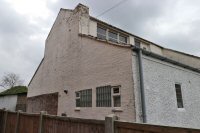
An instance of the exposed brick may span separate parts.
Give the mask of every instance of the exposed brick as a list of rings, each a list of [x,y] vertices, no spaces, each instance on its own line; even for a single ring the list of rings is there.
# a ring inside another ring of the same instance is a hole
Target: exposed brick
[[[58,102],[58,93],[52,93],[50,94],[46,94],[33,97],[29,97],[27,100],[28,105],[27,108],[27,112],[35,113],[39,113],[41,111],[47,111],[48,114],[51,114],[56,115],[57,114]]]

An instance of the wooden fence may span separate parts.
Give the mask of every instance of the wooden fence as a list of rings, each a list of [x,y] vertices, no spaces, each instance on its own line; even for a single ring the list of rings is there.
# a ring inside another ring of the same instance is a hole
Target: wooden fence
[[[13,112],[2,110],[0,110],[0,133],[200,133],[200,130],[194,129],[182,128],[174,127],[160,126],[144,124],[133,123],[123,122],[116,120],[116,116],[112,115],[106,117],[105,121],[103,120],[93,120],[85,119],[73,118],[57,116],[48,115],[43,112],[40,113],[42,114],[30,114],[19,112]]]

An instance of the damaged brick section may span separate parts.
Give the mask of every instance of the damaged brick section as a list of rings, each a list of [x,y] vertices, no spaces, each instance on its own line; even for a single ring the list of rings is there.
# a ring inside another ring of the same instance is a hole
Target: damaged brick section
[[[47,111],[48,114],[57,115],[58,103],[58,92],[55,93],[45,94],[33,97],[28,97],[27,102],[28,104],[27,108],[27,112],[32,113],[39,113],[41,111]]]

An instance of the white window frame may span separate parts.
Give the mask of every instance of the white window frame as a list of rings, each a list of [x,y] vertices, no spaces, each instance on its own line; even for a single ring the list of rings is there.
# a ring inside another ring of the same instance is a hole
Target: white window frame
[[[119,85],[117,86],[112,86],[112,91],[111,89],[112,93],[111,91],[112,99],[112,107],[115,108],[121,108],[121,86]],[[114,104],[114,97],[117,97],[115,96],[120,96],[120,106],[119,107],[115,107]],[[114,88],[119,88],[119,93],[114,93]]]
[[[97,30],[99,28],[107,30],[106,31],[106,33],[105,38],[107,39],[103,39],[101,40],[106,40],[110,42],[122,44],[126,45],[127,44],[128,44],[129,35],[127,35],[118,31],[114,29],[107,28],[107,27],[100,24],[97,24]],[[111,32],[115,34],[117,34],[117,39],[111,37],[109,37],[109,32]],[[126,42],[124,42],[120,41],[120,36],[125,37],[126,38]],[[102,38],[98,38],[98,34],[102,36],[104,36],[104,34],[99,34],[97,31],[97,38],[100,39]],[[113,40],[117,40],[115,41],[111,41]],[[112,40],[109,39],[111,38]]]

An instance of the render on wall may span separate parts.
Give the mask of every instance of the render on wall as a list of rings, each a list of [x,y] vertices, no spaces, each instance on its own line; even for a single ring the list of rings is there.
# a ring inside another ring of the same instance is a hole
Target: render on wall
[[[200,91],[200,73],[199,73],[177,66],[143,55],[143,60],[144,82],[145,92],[147,115],[147,123],[154,124],[163,125],[176,126],[194,128],[200,128],[200,95],[199,97]],[[133,54],[133,70],[135,86],[136,104],[136,110],[137,122],[141,122],[141,105],[140,98],[139,81],[137,80],[139,76],[137,62],[137,58],[136,54]],[[184,108],[178,108],[177,105],[176,93],[175,88],[175,84],[179,84],[181,85],[183,104]]]
[[[0,99],[0,109],[6,108],[6,109],[11,111],[15,111],[17,102],[17,95],[9,95],[5,96],[1,96]]]

